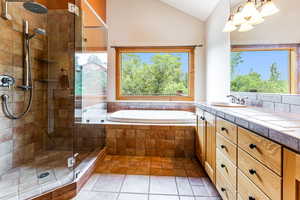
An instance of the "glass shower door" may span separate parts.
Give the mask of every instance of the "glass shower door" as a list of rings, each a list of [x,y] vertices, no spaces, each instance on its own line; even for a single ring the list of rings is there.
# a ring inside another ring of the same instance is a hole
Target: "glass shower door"
[[[106,100],[107,94],[107,43],[107,27],[104,21],[103,16],[96,8],[102,7],[106,7],[101,3],[105,1],[78,0],[77,5],[80,9],[80,14],[76,18],[75,24],[76,29],[75,34],[76,48],[74,56],[75,56],[74,70],[75,78],[74,86],[75,92],[75,108],[74,113],[75,117],[74,148],[75,152],[79,153],[78,166],[84,162],[80,162],[88,157],[92,157],[98,154],[105,146],[105,132],[103,123],[106,118],[107,106]]]

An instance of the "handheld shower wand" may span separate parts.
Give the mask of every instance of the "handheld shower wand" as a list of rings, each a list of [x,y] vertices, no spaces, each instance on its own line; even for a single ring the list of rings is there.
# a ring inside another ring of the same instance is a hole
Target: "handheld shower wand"
[[[23,38],[24,36],[24,61],[23,59],[24,70],[23,85],[19,86],[19,88],[23,89],[25,92],[29,90],[29,101],[27,106],[24,112],[18,115],[16,115],[10,112],[7,104],[9,97],[8,95],[3,95],[1,96],[2,100],[2,106],[4,113],[8,118],[13,119],[19,119],[26,115],[29,111],[31,107],[32,103],[33,93],[32,76],[31,61],[30,40],[36,36],[38,34],[46,34],[45,30],[41,29],[35,29],[34,33],[33,34],[29,34],[29,26],[28,21],[24,21],[23,27],[24,31]]]

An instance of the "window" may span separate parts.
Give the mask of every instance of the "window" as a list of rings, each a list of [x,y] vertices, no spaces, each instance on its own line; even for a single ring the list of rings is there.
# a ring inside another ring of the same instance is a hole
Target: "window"
[[[116,66],[117,66],[116,75],[117,88],[116,95],[118,100],[167,100],[171,101],[186,100],[192,101],[194,98],[194,47],[173,47],[171,48],[116,48],[117,57]]]
[[[76,107],[75,112],[75,117],[77,122],[86,122],[87,120],[91,122],[96,122],[100,121],[102,116],[106,116],[104,114],[106,111],[104,102],[106,101],[107,91],[106,92],[107,82],[107,52],[94,52],[92,53],[76,53],[75,56],[75,103]]]
[[[296,90],[295,85],[296,74],[294,72],[296,60],[296,52],[294,48],[276,48],[274,49],[233,49],[231,55],[231,91],[240,92],[251,92],[274,93],[292,93]]]

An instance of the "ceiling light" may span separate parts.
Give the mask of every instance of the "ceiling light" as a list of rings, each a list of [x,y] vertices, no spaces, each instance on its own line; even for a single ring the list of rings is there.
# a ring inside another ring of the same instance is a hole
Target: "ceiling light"
[[[234,15],[233,17],[233,21],[234,25],[235,25],[237,26],[242,24],[246,22],[246,20],[244,16],[240,11],[241,7],[239,7],[237,11]]]
[[[247,22],[245,23],[243,23],[240,27],[239,32],[246,32],[252,30],[254,27],[250,24]]]
[[[233,15],[230,15],[230,16],[226,24],[225,23],[225,28],[224,26],[223,32],[231,32],[237,29],[238,28],[234,25],[233,20]]]
[[[259,11],[256,8],[255,3],[251,2],[251,0],[248,0],[244,7],[242,11],[243,16],[245,17],[249,17],[256,16],[260,15]]]
[[[256,15],[258,16],[253,16],[249,18],[248,23],[252,25],[255,25],[260,24],[264,22],[264,18],[260,15]]]
[[[261,15],[264,17],[272,15],[278,12],[279,12],[279,10],[276,6],[272,0],[268,0],[264,3],[263,3],[261,11]]]

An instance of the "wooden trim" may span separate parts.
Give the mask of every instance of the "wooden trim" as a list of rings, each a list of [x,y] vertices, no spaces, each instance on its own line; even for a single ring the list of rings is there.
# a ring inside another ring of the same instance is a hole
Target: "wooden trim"
[[[284,149],[284,155],[283,170],[284,168],[283,175],[283,200],[299,200],[300,198],[300,190],[299,186],[300,180],[300,155],[289,150],[285,148]]]
[[[184,45],[180,46],[110,46],[110,48],[115,48],[115,49],[119,48],[128,49],[171,49],[182,48],[180,49],[185,48],[190,48],[203,47],[203,45]]]
[[[194,62],[195,56],[194,51],[194,47],[183,47],[179,46],[177,47],[133,47],[129,48],[125,47],[120,47],[116,48],[116,99],[119,100],[147,100],[162,101],[160,100],[167,101],[193,101],[194,99],[194,87],[195,71]],[[120,54],[123,53],[136,53],[138,52],[147,52],[147,53],[151,52],[153,53],[158,52],[169,53],[184,52],[188,52],[189,54],[189,80],[188,87],[189,92],[188,96],[123,96],[121,93],[121,58]]]
[[[299,55],[298,50],[299,52],[299,44],[283,44],[279,45],[234,45],[230,48],[232,52],[257,51],[289,51],[289,92],[292,94],[296,94],[299,92],[300,88],[298,88],[298,83],[300,83],[300,73],[298,76],[296,71],[300,70],[300,64],[298,60]]]
[[[77,46],[75,54],[76,53],[100,53],[107,52],[107,48],[105,47],[80,47],[78,48]]]

